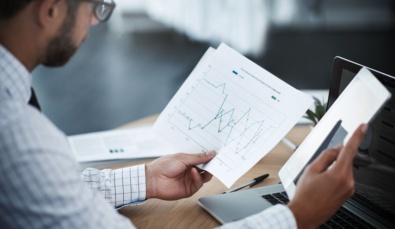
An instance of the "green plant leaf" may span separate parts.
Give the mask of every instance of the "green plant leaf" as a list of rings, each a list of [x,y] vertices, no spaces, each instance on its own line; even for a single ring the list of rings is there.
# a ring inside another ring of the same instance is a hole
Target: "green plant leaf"
[[[306,111],[306,113],[304,117],[308,119],[314,123],[315,126],[324,115],[326,111],[327,104],[319,99],[313,96],[314,101],[315,111],[310,110],[310,109]]]
[[[302,116],[313,122],[315,126],[316,123],[317,125],[317,121],[318,121],[316,116],[314,112],[313,111],[309,109],[309,110],[306,111],[306,115],[304,116]]]
[[[317,106],[316,109],[315,114],[316,112],[316,117],[320,120],[324,115],[326,111],[326,107],[321,105],[322,106]]]

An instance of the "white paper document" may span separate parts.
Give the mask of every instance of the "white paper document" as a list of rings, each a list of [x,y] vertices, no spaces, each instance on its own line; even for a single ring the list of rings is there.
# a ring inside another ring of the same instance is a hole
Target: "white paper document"
[[[293,88],[224,44],[221,44],[217,50],[210,49],[205,55],[180,89],[161,114],[154,126],[154,130],[167,142],[171,142],[171,147],[176,151],[191,153],[214,150],[218,153],[214,159],[201,167],[214,175],[224,184],[229,187],[252,167],[276,145],[300,119],[313,102],[310,96]]]
[[[169,149],[165,147],[157,141],[151,126],[125,130],[106,131],[93,133],[70,136],[68,138],[69,143],[73,153],[74,153],[78,162],[87,162],[108,160],[131,159],[136,159],[156,157],[162,156],[171,153]]]

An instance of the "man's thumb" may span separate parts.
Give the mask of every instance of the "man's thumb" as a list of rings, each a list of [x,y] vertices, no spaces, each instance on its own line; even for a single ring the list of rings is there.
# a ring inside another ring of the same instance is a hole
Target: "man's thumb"
[[[185,156],[185,162],[189,165],[196,165],[203,164],[208,162],[216,156],[218,154],[214,151],[207,151],[209,152],[194,154],[190,154]]]

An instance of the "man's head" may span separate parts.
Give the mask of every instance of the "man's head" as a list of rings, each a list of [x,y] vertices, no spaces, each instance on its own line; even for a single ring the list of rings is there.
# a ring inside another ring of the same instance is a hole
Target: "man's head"
[[[63,22],[59,30],[59,33],[55,37],[51,39],[47,47],[45,59],[43,60],[42,64],[46,66],[51,67],[62,66],[67,63],[79,47],[81,43],[76,44],[73,40],[74,30],[76,23],[76,19],[79,2],[72,0],[67,0],[68,6],[66,17]],[[82,41],[85,40],[86,35]]]
[[[26,37],[18,39],[23,42],[32,42],[35,46],[37,55],[37,59],[34,67],[38,64],[43,64],[47,66],[60,66],[66,64],[88,35],[88,31],[90,26],[106,20],[109,18],[115,6],[112,0],[1,0],[0,5],[0,29],[4,29],[11,32],[7,34],[7,32],[0,33],[3,37],[9,35],[15,36],[19,32],[10,27],[18,28],[20,26],[21,30],[25,30],[22,24],[32,24],[28,26],[28,32],[38,36],[31,39]],[[15,42],[7,42],[10,44],[16,45]],[[0,42],[6,40],[0,38]]]
[[[18,0],[10,1],[4,0],[6,1],[0,1],[0,21],[2,20],[6,20],[12,17],[29,3],[34,0]]]
[[[76,24],[77,12],[79,4],[82,1],[80,0],[67,0],[68,8],[67,15],[60,29],[58,36],[52,39],[48,46],[47,51],[47,55],[45,61],[42,63],[47,66],[61,66],[67,63],[68,61],[73,55],[80,45],[86,38],[87,34],[76,44],[73,40],[74,29],[76,28]],[[101,21],[107,21],[111,15],[112,11],[115,6],[112,1],[96,0],[82,0],[89,4],[91,4],[93,13],[87,12],[83,15],[90,15],[91,19],[91,25],[96,24]]]

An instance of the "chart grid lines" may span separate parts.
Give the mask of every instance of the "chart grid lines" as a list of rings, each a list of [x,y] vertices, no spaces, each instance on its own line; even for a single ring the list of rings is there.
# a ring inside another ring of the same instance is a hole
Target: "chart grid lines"
[[[232,156],[225,154],[217,156],[215,159],[221,161],[221,164],[227,167],[231,170],[236,169],[240,160],[246,160],[251,152],[256,149],[255,144],[259,138],[264,138],[268,139],[274,133],[286,116],[275,109],[243,88],[245,94],[240,96],[231,88],[236,86],[239,91],[242,87],[231,80],[226,76],[215,70],[213,67],[209,66],[200,80],[193,85],[190,85],[190,91],[188,91],[178,105],[174,107],[175,111],[168,117],[167,121],[176,129],[184,134],[188,141],[192,141],[199,145],[201,149],[205,151],[213,149],[217,150],[226,147],[233,152]],[[246,96],[262,105],[262,108],[253,107],[250,102],[245,100]],[[274,113],[275,120],[265,114],[269,112]],[[209,113],[213,116],[207,120],[207,116],[200,115]],[[222,142],[220,147],[215,143]],[[204,138],[198,135],[205,134]],[[261,111],[264,107],[266,111]],[[227,77],[225,82],[224,77]]]

